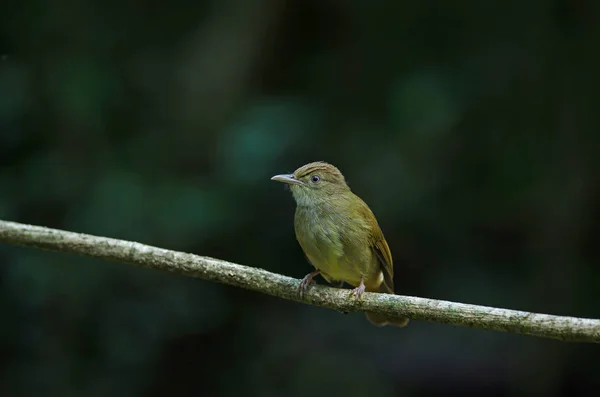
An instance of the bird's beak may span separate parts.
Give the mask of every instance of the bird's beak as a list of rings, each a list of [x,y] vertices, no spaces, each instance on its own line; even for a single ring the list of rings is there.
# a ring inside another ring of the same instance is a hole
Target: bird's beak
[[[301,181],[295,178],[293,174],[279,174],[281,175],[276,175],[271,178],[271,180],[286,183],[291,185],[294,184],[299,185],[303,185],[305,184]]]

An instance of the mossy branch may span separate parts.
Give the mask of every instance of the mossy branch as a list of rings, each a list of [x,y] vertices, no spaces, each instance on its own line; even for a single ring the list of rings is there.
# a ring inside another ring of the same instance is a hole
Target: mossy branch
[[[447,324],[578,342],[600,343],[600,320],[541,314],[422,298],[374,293],[365,293],[359,303],[349,297],[348,291],[321,285],[312,286],[301,300],[297,293],[299,280],[252,267],[244,266],[217,259],[163,249],[138,243],[5,221],[0,221],[0,242],[54,251],[72,253],[149,268],[158,269],[256,291],[281,298],[346,312],[372,312],[393,317],[406,316],[413,320],[422,320]]]

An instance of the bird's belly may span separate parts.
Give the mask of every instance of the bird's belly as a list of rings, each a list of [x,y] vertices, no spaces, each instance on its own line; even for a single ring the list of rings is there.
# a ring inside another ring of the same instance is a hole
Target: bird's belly
[[[368,246],[360,246],[361,239],[345,239],[355,242],[351,244],[346,241],[342,241],[337,225],[342,223],[335,219],[321,217],[301,209],[296,215],[296,235],[299,242],[308,259],[315,268],[321,271],[328,281],[343,281],[354,286],[359,286],[362,275],[366,280],[379,278],[380,269],[376,258]]]
[[[336,250],[325,249],[323,250],[316,250],[311,253],[307,253],[308,258],[315,268],[319,269],[329,281],[337,280],[342,281],[354,286],[359,286],[362,276],[366,281],[373,280],[380,278],[380,270],[375,257],[370,256],[366,257],[359,257],[341,252],[336,252]]]
[[[352,263],[343,257],[331,257],[327,260],[321,261],[311,261],[315,267],[325,274],[325,276],[334,280],[342,281],[355,286],[359,285],[362,274],[356,263]]]

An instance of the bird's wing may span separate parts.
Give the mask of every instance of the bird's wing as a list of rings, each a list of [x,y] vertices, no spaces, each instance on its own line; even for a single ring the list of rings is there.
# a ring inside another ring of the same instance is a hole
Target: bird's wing
[[[371,233],[372,237],[371,242],[371,248],[379,260],[381,270],[383,274],[383,281],[379,291],[394,294],[394,288],[393,275],[394,273],[392,256],[390,249],[381,229],[377,222],[373,222],[371,228]],[[369,207],[361,200],[362,204],[360,207],[364,213],[363,217],[376,219]]]
[[[384,279],[380,289],[383,292],[394,294],[393,269],[393,263],[391,253],[388,245],[379,227],[377,227],[378,231],[377,235],[374,235],[374,243],[372,247],[379,260]]]

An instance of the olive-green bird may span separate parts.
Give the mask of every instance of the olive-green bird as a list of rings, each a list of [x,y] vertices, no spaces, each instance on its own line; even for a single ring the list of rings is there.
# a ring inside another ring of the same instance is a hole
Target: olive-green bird
[[[393,271],[393,262],[389,247],[374,215],[366,203],[351,191],[342,174],[335,166],[324,162],[313,162],[300,167],[292,174],[273,175],[272,180],[289,184],[297,205],[294,222],[296,237],[306,256],[316,270],[305,277],[300,284],[299,291],[301,296],[310,284],[314,283],[313,277],[320,274],[331,284],[345,282],[355,287],[350,293],[359,300],[364,291],[394,294]],[[378,326],[390,324],[402,327],[408,324],[409,319],[389,319],[373,313],[366,313],[368,320]]]

